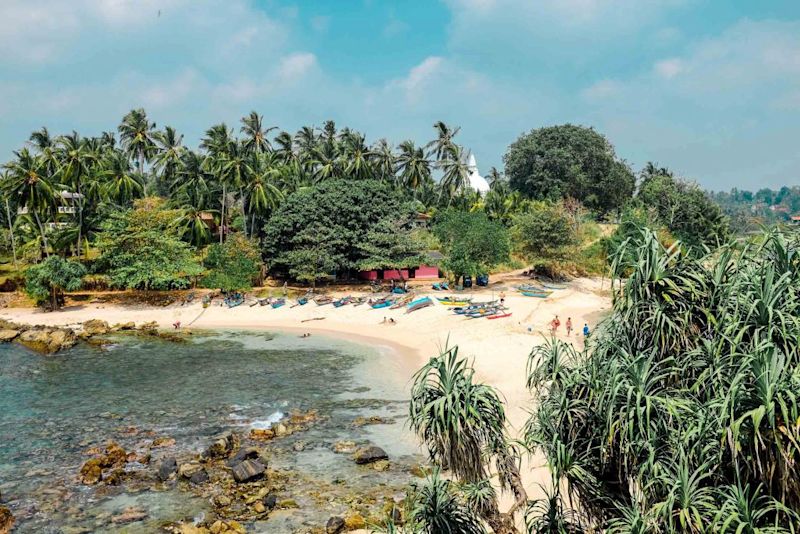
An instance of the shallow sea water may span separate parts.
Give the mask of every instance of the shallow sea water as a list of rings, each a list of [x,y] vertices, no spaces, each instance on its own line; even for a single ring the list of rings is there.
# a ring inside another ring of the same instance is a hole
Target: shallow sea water
[[[142,441],[143,431],[174,438],[181,451],[199,451],[219,432],[230,429],[246,432],[253,427],[267,427],[286,413],[315,409],[324,417],[323,422],[286,440],[312,442],[306,451],[275,456],[272,467],[298,470],[318,480],[343,480],[356,489],[397,482],[397,475],[357,469],[346,455],[333,454],[326,445],[341,439],[373,443],[386,449],[392,459],[413,462],[421,458],[417,444],[404,424],[409,384],[397,379],[398,356],[385,348],[364,346],[319,336],[303,339],[291,334],[240,332],[220,332],[196,337],[183,344],[123,337],[108,350],[82,345],[52,357],[42,357],[13,344],[0,345],[0,496],[18,519],[17,532],[77,532],[77,527],[99,532],[154,532],[164,522],[204,516],[209,506],[203,499],[178,489],[129,493],[123,489],[101,490],[76,485],[76,475],[88,449],[112,439],[129,449]],[[289,532],[303,525],[320,524],[331,511],[302,508],[273,521],[249,525],[251,532]],[[130,506],[142,507],[149,514],[146,521],[120,527],[108,526],[108,517]],[[395,424],[351,427],[354,417],[375,415],[397,419]]]

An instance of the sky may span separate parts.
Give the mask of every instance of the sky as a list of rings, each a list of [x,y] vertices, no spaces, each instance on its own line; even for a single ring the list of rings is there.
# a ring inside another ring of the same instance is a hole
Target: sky
[[[409,138],[421,144],[433,138],[435,120],[462,127],[457,139],[476,156],[481,172],[498,167],[509,144],[530,129],[565,123],[591,126],[608,137],[619,155],[637,171],[649,160],[713,190],[800,185],[800,2],[793,0],[401,0],[0,0],[0,161],[8,161],[33,130],[46,125],[51,132],[93,135],[116,128],[121,117],[132,108],[143,107],[160,128],[169,124],[185,134],[185,143],[195,148],[205,129],[220,121],[238,129],[239,118],[255,109],[268,123],[289,131],[328,120],[363,131],[370,141],[384,137],[395,143]]]

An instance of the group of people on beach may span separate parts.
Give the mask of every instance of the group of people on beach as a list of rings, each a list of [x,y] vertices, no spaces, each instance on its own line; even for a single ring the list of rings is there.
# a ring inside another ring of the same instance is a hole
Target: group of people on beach
[[[561,324],[561,322],[557,314],[554,318],[550,323],[550,329],[551,335],[556,335]],[[573,331],[573,326],[571,317],[568,317],[566,323],[566,330],[567,336],[571,336]],[[585,323],[583,329],[583,334],[584,338],[588,338],[590,334],[590,329],[587,322]]]

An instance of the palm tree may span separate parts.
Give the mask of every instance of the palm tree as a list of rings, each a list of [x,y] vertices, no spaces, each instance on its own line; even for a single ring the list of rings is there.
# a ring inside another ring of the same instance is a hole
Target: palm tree
[[[370,164],[372,169],[371,174],[380,179],[387,182],[396,183],[397,158],[390,143],[385,139],[379,139],[370,150]]]
[[[464,359],[458,359],[458,346],[446,349],[438,356],[434,357],[414,375],[409,417],[411,427],[425,445],[433,462],[451,471],[462,484],[484,485],[490,477],[490,463],[494,462],[501,489],[512,491],[517,501],[507,514],[501,514],[492,492],[486,493],[473,504],[473,509],[490,524],[494,532],[516,532],[512,516],[528,499],[522,484],[516,462],[517,454],[509,444],[505,429],[506,419],[503,405],[496,391],[491,387],[474,381],[474,371]]]
[[[251,228],[255,228],[255,217],[263,217],[278,206],[283,197],[282,193],[278,185],[282,177],[283,169],[277,157],[272,153],[253,154],[248,163],[248,180],[245,190],[245,196],[251,219]]]
[[[263,117],[259,115],[253,110],[249,115],[241,119],[242,126],[240,130],[244,137],[242,141],[245,151],[249,154],[256,154],[265,152],[271,149],[268,134],[272,131],[277,129],[277,127],[270,127],[265,129],[263,125]]]
[[[230,159],[237,143],[233,137],[231,132],[223,122],[209,128],[199,146],[207,151],[208,157],[204,160],[207,170],[215,176],[221,190],[220,205],[220,245],[223,241],[226,225],[226,205],[227,189],[230,184],[231,171],[239,171],[244,162],[240,157],[236,163],[231,164]]]
[[[486,177],[487,180],[491,189],[503,186],[508,184],[503,174],[494,167],[491,167]]]
[[[183,134],[179,135],[173,127],[166,126],[164,131],[160,131],[154,132],[153,137],[155,145],[155,153],[153,159],[153,169],[158,173],[157,192],[161,197],[167,195],[169,186],[174,180],[181,162],[181,158],[185,149],[182,144],[183,138]]]
[[[406,187],[415,190],[431,178],[431,166],[430,162],[425,155],[424,150],[415,146],[412,140],[407,140],[399,144],[400,152],[397,161],[401,180]]]
[[[368,179],[372,177],[372,168],[370,162],[372,154],[366,145],[364,135],[358,132],[346,130],[341,139],[341,157],[344,161],[343,167],[345,176],[355,179]]]
[[[18,269],[17,258],[16,241],[14,231],[14,222],[10,207],[9,195],[4,193],[5,199],[5,208],[6,216],[10,237],[15,270]],[[0,175],[0,191],[5,193],[7,192],[10,179],[8,172],[4,170]]]
[[[105,191],[107,197],[118,205],[125,206],[131,203],[133,199],[143,196],[144,185],[141,181],[141,175],[133,172],[128,155],[119,150],[113,150],[108,154],[104,160],[103,168],[100,174],[103,178]]]
[[[49,256],[47,237],[39,214],[52,215],[55,197],[52,180],[53,176],[48,172],[49,164],[43,155],[34,155],[26,147],[14,153],[15,159],[6,164],[8,180],[6,194],[15,198],[17,206],[28,209],[32,213],[40,232],[45,255]]]
[[[451,145],[444,158],[440,160],[439,164],[443,171],[442,178],[440,184],[443,193],[446,193],[449,199],[453,198],[458,194],[466,190],[469,184],[469,169],[467,161],[469,156],[460,145]]]
[[[460,132],[460,127],[451,128],[441,121],[437,121],[433,126],[437,134],[437,138],[426,145],[430,152],[434,157],[435,161],[443,161],[453,149],[454,145],[453,139]]]
[[[98,158],[98,154],[94,151],[88,142],[73,131],[71,135],[60,136],[57,140],[57,158],[59,162],[59,173],[60,181],[64,184],[69,184],[77,195],[72,201],[77,202],[78,212],[78,227],[77,232],[76,255],[81,256],[82,242],[84,198],[82,193],[84,181],[92,175],[93,167]]]
[[[148,119],[144,109],[139,108],[132,110],[124,116],[118,128],[122,145],[129,157],[137,160],[137,171],[144,176],[145,170],[144,166],[146,161],[149,161],[153,154],[155,149],[155,144],[153,132],[156,128],[156,124]]]

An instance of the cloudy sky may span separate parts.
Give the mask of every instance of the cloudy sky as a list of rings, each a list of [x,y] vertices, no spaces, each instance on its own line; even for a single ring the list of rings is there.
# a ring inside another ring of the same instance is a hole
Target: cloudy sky
[[[206,127],[222,120],[230,125],[255,108],[268,122],[290,130],[329,119],[365,132],[370,138],[430,140],[436,119],[463,127],[458,139],[474,153],[482,170],[501,165],[504,150],[522,132],[542,126],[568,122],[590,125],[608,136],[621,156],[637,169],[651,159],[711,189],[746,188],[800,184],[800,1],[791,0],[405,0],[0,0],[0,161],[7,160],[33,130],[43,125],[58,133],[75,129],[87,136],[115,128],[124,112],[142,105],[159,125],[175,125],[193,147]]]

